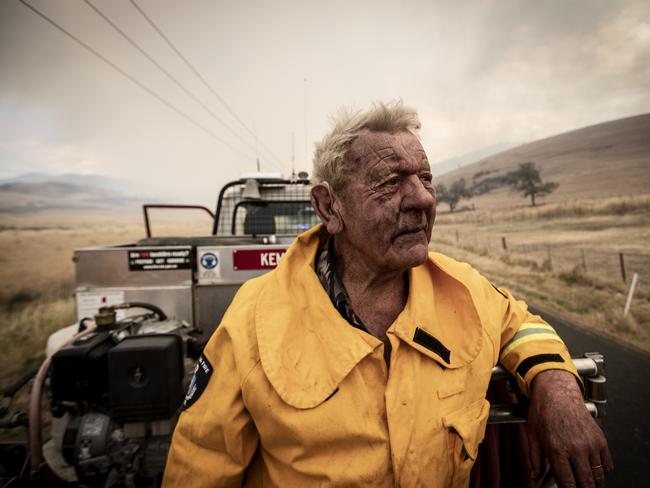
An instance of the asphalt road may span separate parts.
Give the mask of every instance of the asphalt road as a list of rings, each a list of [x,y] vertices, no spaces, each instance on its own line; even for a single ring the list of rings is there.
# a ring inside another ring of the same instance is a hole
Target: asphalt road
[[[573,357],[580,356],[586,352],[598,352],[604,355],[606,372],[608,401],[607,414],[603,425],[614,461],[615,470],[608,478],[607,487],[650,487],[650,356],[641,353],[607,339],[571,325],[550,315],[535,310],[554,326],[567,345]]]

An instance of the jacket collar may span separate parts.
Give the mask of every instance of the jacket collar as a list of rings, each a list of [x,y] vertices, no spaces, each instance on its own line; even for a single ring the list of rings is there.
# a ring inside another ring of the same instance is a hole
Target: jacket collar
[[[461,279],[462,275],[455,268],[458,264],[441,256],[434,260],[431,253],[428,261],[422,265],[411,269],[409,275],[409,296],[406,306],[393,325],[394,334],[401,340],[420,352],[439,363],[442,367],[454,369],[467,365],[477,356],[482,346],[482,327],[480,319],[469,290]]]
[[[298,237],[290,247],[278,266],[268,277],[260,292],[255,311],[255,325],[262,368],[279,396],[288,404],[300,409],[313,408],[333,394],[340,383],[360,361],[382,344],[372,337],[367,340],[337,312],[313,269],[316,252],[328,235],[320,224]],[[431,260],[409,272],[410,283],[409,297],[405,308],[391,327],[399,339],[446,368],[458,368],[472,361],[480,351],[482,336],[480,321],[468,290],[461,282]]]

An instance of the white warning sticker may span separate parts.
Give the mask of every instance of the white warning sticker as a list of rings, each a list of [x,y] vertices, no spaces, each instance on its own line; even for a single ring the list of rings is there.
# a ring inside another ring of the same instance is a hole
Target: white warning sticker
[[[125,295],[124,291],[114,291],[103,291],[81,292],[76,293],[77,319],[80,320],[87,317],[92,318],[98,311],[101,307],[120,304],[125,302]],[[116,310],[116,319],[121,320],[125,315],[125,310]]]

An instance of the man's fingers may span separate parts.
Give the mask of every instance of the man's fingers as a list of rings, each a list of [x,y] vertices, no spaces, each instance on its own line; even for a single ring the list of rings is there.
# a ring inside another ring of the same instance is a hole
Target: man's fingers
[[[605,469],[602,463],[602,459],[599,453],[592,453],[589,458],[590,462],[591,474],[593,478],[594,483],[597,488],[601,488],[605,486]]]
[[[600,455],[604,470],[604,473],[607,474],[614,470],[614,464],[609,450],[606,446],[601,452]]]
[[[538,479],[542,476],[543,472],[542,470],[545,463],[544,455],[539,442],[535,434],[529,433],[528,437],[529,443],[529,457],[531,465],[531,478]]]
[[[571,460],[571,465],[573,469],[574,479],[578,486],[586,488],[593,488],[596,486],[594,476],[594,472],[597,469],[592,469],[588,456],[581,456],[578,458]],[[598,470],[602,472],[602,466],[600,466]],[[599,466],[600,463],[593,465],[594,467]]]
[[[576,483],[569,460],[565,457],[557,457],[552,459],[550,463],[553,475],[557,484],[560,488],[576,488]]]

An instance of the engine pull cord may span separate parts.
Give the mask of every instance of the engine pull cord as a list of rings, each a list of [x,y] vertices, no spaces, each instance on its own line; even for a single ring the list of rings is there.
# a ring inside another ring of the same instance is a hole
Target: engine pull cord
[[[93,320],[85,319],[84,324],[86,328],[63,343],[44,360],[37,372],[31,392],[29,400],[29,442],[31,473],[33,476],[37,474],[43,463],[43,459],[41,422],[41,406],[43,385],[48,372],[53,354],[59,350],[71,344],[80,338],[90,334],[96,330],[97,326]]]

